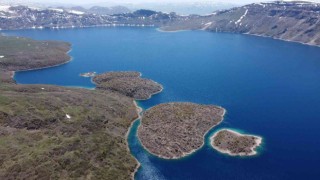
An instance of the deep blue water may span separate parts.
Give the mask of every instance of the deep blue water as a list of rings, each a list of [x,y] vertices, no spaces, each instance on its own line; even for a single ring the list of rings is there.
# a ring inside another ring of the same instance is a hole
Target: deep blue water
[[[173,33],[162,33],[153,28],[97,28],[54,30],[28,30],[10,31],[4,32],[10,35],[18,35],[41,39],[64,40],[72,43],[73,49],[70,54],[73,58],[72,62],[61,66],[47,69],[17,73],[15,79],[20,83],[53,84],[67,86],[95,87],[88,79],[79,77],[79,73],[91,71],[101,72],[123,70],[133,70],[142,72],[144,77],[150,78],[164,85],[164,91],[150,100],[138,103],[145,109],[163,102],[180,101],[187,101],[206,104],[215,104],[225,107],[228,111],[224,121],[218,128],[231,127],[246,133],[259,135],[263,137],[263,145],[257,156],[245,158],[227,156],[219,153],[210,147],[207,134],[205,146],[194,154],[180,160],[163,160],[148,154],[141,146],[136,136],[136,131],[139,121],[134,124],[128,140],[132,154],[143,164],[136,175],[137,180],[148,179],[237,179],[241,180],[262,179],[318,179],[320,175],[319,165],[320,161],[320,48],[270,39],[244,35],[196,31]]]

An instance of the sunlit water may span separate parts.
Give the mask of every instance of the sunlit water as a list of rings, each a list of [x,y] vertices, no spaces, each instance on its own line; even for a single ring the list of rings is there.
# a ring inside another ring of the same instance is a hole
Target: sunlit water
[[[147,101],[138,103],[145,109],[161,103],[176,101],[187,101],[205,104],[214,104],[222,106],[227,109],[226,117],[222,124],[207,135],[205,146],[191,156],[178,160],[163,160],[148,154],[141,146],[136,134],[139,121],[135,122],[128,139],[132,154],[137,158],[142,165],[135,177],[139,180],[146,179],[235,179],[245,180],[256,179],[318,179],[320,175],[319,167],[320,153],[320,48],[263,38],[244,35],[196,31],[173,33],[158,32],[155,28],[97,28],[54,30],[30,30],[6,31],[5,34],[31,37],[37,39],[63,40],[72,43],[72,50],[69,54],[74,58],[69,64],[47,69],[17,73],[15,78],[19,83],[52,84],[70,86],[94,87],[89,78],[83,78],[78,75],[83,72],[94,71],[101,73],[106,71],[133,70],[142,72],[144,77],[150,78],[164,85],[164,91]],[[263,145],[257,156],[245,158],[227,156],[220,153],[211,148],[209,142],[209,135],[218,129],[223,127],[233,128],[246,133],[259,135],[263,137]]]

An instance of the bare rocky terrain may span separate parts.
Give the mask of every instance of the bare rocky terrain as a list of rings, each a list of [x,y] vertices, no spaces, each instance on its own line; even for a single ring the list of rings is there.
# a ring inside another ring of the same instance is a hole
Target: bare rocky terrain
[[[204,142],[204,135],[211,129],[222,121],[225,111],[223,108],[217,106],[207,105],[202,105],[190,103],[169,103],[167,104],[161,104],[149,109],[144,112],[141,121],[138,131],[138,136],[143,146],[151,153],[162,158],[169,159],[174,159],[183,157],[193,152],[201,147]]]
[[[216,133],[211,137],[211,141],[212,147],[223,153],[225,153],[234,156],[238,155],[241,156],[246,156],[255,155],[256,153],[256,148],[261,144],[262,138],[256,136],[241,134],[230,130],[224,129]]]
[[[108,90],[120,93],[138,100],[144,100],[148,99],[154,94],[156,94],[162,91],[162,86],[159,84],[151,80],[139,77],[142,75],[138,72],[109,72],[102,74],[98,75],[93,78],[93,82],[95,82],[97,87],[95,88],[102,90]]]
[[[14,79],[12,79],[12,77],[14,74],[14,72],[13,71],[9,71],[0,69],[0,83],[9,83],[7,84],[11,83],[15,83]]]

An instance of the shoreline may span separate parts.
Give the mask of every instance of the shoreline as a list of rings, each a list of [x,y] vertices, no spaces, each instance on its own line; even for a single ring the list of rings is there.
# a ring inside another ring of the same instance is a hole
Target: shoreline
[[[34,68],[22,70],[10,71],[13,72],[12,77],[12,79],[16,82],[17,82],[15,78],[14,79],[16,72],[20,72],[33,71],[45,69],[56,67],[64,65],[71,62],[71,60],[72,62],[74,58],[68,54],[73,51],[72,50],[71,46],[70,45],[70,50],[65,53],[65,54],[69,56],[69,60],[65,61],[65,62],[54,65],[42,67],[40,68]]]
[[[188,29],[182,30],[165,30],[161,29],[161,27],[157,28],[156,27],[156,31],[164,33],[178,33],[180,32],[193,31]]]
[[[156,31],[164,33],[177,33],[187,31],[198,31],[196,30],[202,31],[213,32],[215,31],[213,31],[205,29],[189,29],[179,30],[175,30],[169,31],[171,30],[165,30],[161,29],[161,27],[154,25],[142,25],[136,24],[138,25],[122,24],[104,24],[100,25],[84,26],[66,27],[62,27],[58,28],[54,27],[42,28],[28,28],[8,29],[2,29],[0,30],[0,34],[2,34],[6,35],[4,31],[9,31],[28,30],[42,30],[47,29],[51,30],[70,29],[80,29],[87,28],[104,27],[108,28],[113,27],[136,27],[141,28],[150,27],[157,27],[156,30]],[[307,43],[296,41],[283,39],[274,37],[256,34],[246,33],[226,32],[215,32],[216,33],[226,33],[237,34],[248,35],[266,38],[271,38],[271,39],[283,41],[288,42],[296,43],[309,46],[320,47],[320,44],[315,44]],[[39,70],[37,69],[30,69],[33,70]],[[26,71],[28,70],[24,70],[22,71]]]
[[[220,122],[218,124],[211,127],[210,128],[203,136],[203,142],[201,146],[200,147],[193,150],[189,152],[183,153],[183,156],[179,157],[175,156],[171,158],[167,158],[160,155],[155,154],[149,151],[142,143],[139,137],[138,133],[137,132],[137,137],[140,143],[144,149],[145,150],[150,154],[159,158],[167,160],[178,160],[183,158],[187,158],[189,156],[193,154],[199,150],[206,144],[205,139],[207,138],[205,138],[210,131],[216,126],[220,125],[221,123],[224,119],[224,117],[227,111],[225,111],[227,110],[223,108],[220,106],[216,106],[223,109],[222,118]],[[141,125],[142,124],[140,124],[137,131],[139,131],[139,129]],[[152,108],[152,107],[148,109],[148,110]]]
[[[147,24],[99,24],[101,25],[97,25],[81,26],[75,26],[57,27],[38,27],[32,28],[34,27],[25,28],[7,29],[0,29],[0,33],[4,31],[11,31],[28,30],[44,30],[46,29],[51,30],[55,30],[72,29],[82,29],[87,28],[104,27],[108,27],[106,28],[113,27],[136,27],[141,28],[150,27],[158,27],[154,24],[149,25]]]
[[[76,26],[56,27],[44,27],[40,28],[40,27],[35,28],[31,27],[27,28],[5,29],[0,29],[0,35],[6,35],[4,31],[9,31],[28,30],[42,30],[47,29],[51,30],[70,29],[81,29],[86,28],[105,27],[109,28],[112,27],[137,27],[139,28],[152,27],[156,29],[156,31],[166,33],[175,33],[187,31],[195,31],[199,30],[200,31],[214,32],[216,31],[211,30],[207,30],[206,27],[199,29],[190,29],[170,30],[165,30],[160,28],[164,28],[154,24],[146,25],[148,24],[102,24],[98,25],[80,26]],[[225,31],[227,32],[216,32],[217,33],[225,33],[238,34],[249,35],[267,38],[271,38],[271,39],[283,41],[297,43],[304,45],[311,46],[320,47],[320,44],[305,43],[303,42],[278,38],[270,36],[255,34],[247,32],[246,33],[234,32],[229,32]]]
[[[151,99],[152,97],[153,96],[162,92],[164,89],[162,85],[156,82],[158,84],[161,86],[161,90],[159,90],[159,91],[152,94],[150,94],[150,96],[146,99],[134,99],[137,101],[143,101]],[[155,81],[154,80],[154,82],[155,82]]]
[[[221,129],[214,133],[210,138],[210,144],[212,148],[221,153],[227,155],[225,154],[232,156],[238,156],[242,157],[253,156],[257,155],[258,153],[255,149],[259,147],[262,143],[263,138],[255,135],[250,134],[246,134],[244,135],[239,133],[239,132],[225,128],[223,129]],[[220,131],[224,131],[224,130],[235,134],[239,136],[252,136],[256,138],[258,138],[254,141],[258,144],[255,146],[250,148],[252,152],[246,155],[242,153],[236,154],[237,153],[232,153],[228,150],[225,150],[218,147],[213,144],[212,142],[216,136],[217,136]]]
[[[150,94],[150,96],[146,99],[135,99],[135,101],[143,101],[151,99],[153,95],[155,95],[161,93],[164,89],[163,85],[162,85],[159,83],[153,80],[151,80],[160,86],[161,88],[162,89],[157,92]],[[139,73],[139,77],[142,78],[144,77],[142,77],[143,75],[140,71]]]
[[[285,41],[283,42],[297,43],[303,45],[315,47],[320,47],[320,44],[316,45],[318,44],[313,44],[301,42],[292,40],[283,39],[269,36],[262,35],[256,34],[246,33],[242,33],[240,34],[253,36],[265,38],[270,38],[274,40]]]
[[[140,120],[141,116],[141,114],[143,111],[143,109],[142,108],[138,106],[137,102],[134,99],[133,102],[136,107],[136,110],[138,114],[138,118],[137,118],[131,122],[131,124],[128,129],[125,137],[127,142],[127,149],[128,151],[132,156],[135,160],[137,164],[137,165],[135,169],[131,174],[131,179],[134,180],[134,177],[136,173],[141,166],[141,164],[135,157],[131,152],[129,145],[129,143],[128,138],[131,131],[133,125],[136,121]]]
[[[308,46],[315,47],[320,47],[320,44],[316,44],[306,43],[298,41],[291,40],[279,38],[274,37],[270,36],[256,34],[248,33],[249,32],[245,33],[229,32],[216,32],[211,30],[203,29],[194,29],[176,30],[171,31],[169,30],[162,30],[161,27],[160,28],[156,28],[157,31],[165,33],[175,33],[187,31],[203,31],[213,33],[225,33],[236,34],[247,35],[261,37],[266,38],[270,38],[274,40],[277,40],[287,42],[295,43]]]

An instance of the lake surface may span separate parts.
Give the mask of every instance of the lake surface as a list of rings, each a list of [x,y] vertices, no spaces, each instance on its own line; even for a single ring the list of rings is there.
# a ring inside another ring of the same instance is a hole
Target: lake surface
[[[173,179],[177,180],[196,179],[237,179],[241,180],[298,179],[318,179],[320,175],[319,167],[320,159],[320,48],[270,39],[244,35],[195,31],[172,33],[159,32],[153,28],[141,28],[118,27],[114,28],[100,28],[49,30],[31,30],[5,31],[6,34],[25,36],[43,40],[62,40],[72,43],[72,50],[69,54],[74,58],[70,63],[53,68],[16,73],[15,79],[21,84],[51,84],[69,86],[94,87],[90,80],[79,76],[82,72],[95,71],[101,73],[106,71],[133,70],[142,72],[144,77],[150,78],[164,85],[164,91],[147,101],[138,102],[145,110],[160,103],[176,101],[188,101],[198,103],[220,105],[227,109],[227,114],[222,124],[207,135],[205,146],[191,156],[178,160],[163,160],[148,154],[142,147],[136,136],[136,131],[140,122],[136,121],[130,133],[128,140],[132,154],[137,158],[142,165],[135,177],[137,180],[158,179]],[[246,133],[258,135],[263,137],[263,144],[257,156],[251,157],[231,157],[220,153],[211,148],[209,144],[209,136],[220,128],[233,128]]]

